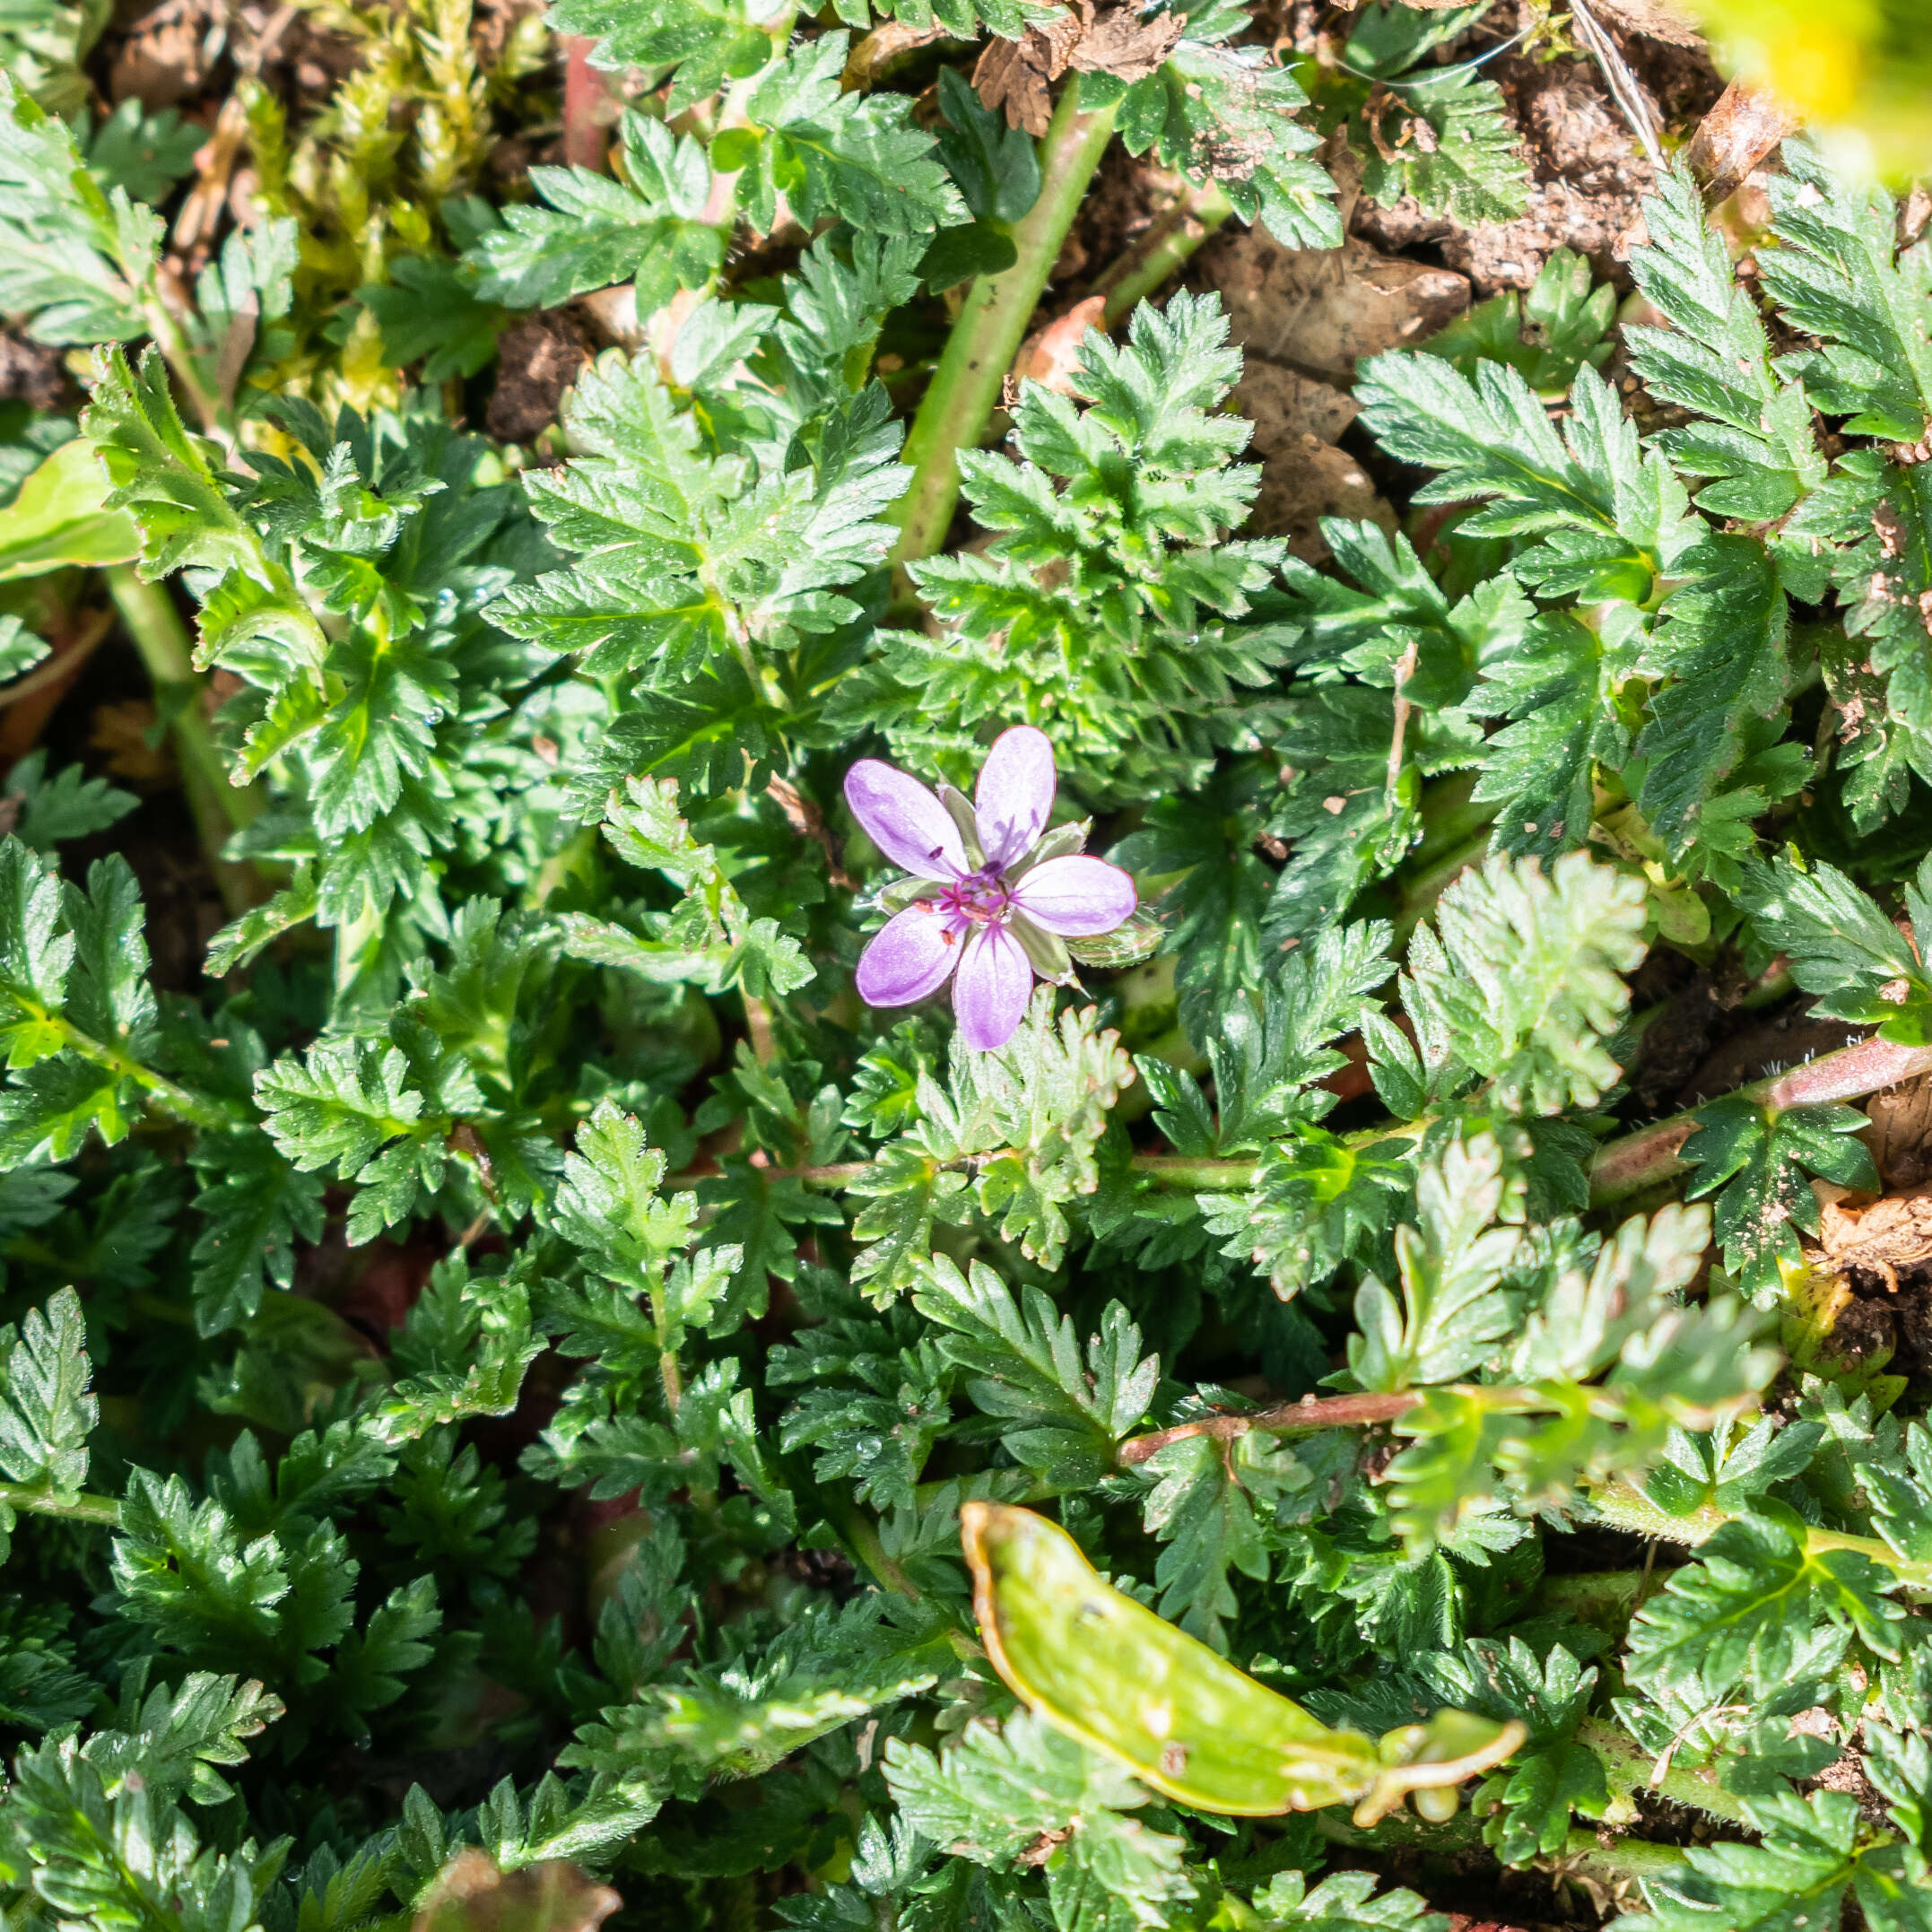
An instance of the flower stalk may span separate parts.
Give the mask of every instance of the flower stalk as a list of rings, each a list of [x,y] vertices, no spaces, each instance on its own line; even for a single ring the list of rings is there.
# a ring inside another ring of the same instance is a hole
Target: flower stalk
[[[152,681],[157,711],[169,731],[198,840],[230,915],[235,917],[266,896],[253,868],[222,857],[228,838],[257,818],[263,806],[256,788],[231,784],[204,709],[205,685],[193,666],[190,638],[164,586],[143,579],[132,565],[110,567],[105,574],[110,596]]]
[[[1217,182],[1211,179],[1199,185],[1188,183],[1179,196],[1093,283],[1089,292],[1104,299],[1104,326],[1110,329],[1123,321],[1138,303],[1158,292],[1232,215],[1235,210]]]

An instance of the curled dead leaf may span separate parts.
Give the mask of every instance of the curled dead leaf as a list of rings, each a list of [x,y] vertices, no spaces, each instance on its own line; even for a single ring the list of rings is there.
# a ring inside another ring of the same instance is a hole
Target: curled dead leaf
[[[1009,126],[1040,137],[1046,132],[1051,115],[1051,85],[1070,68],[1082,72],[1108,74],[1130,83],[1152,75],[1166,59],[1184,30],[1184,18],[1174,13],[1144,20],[1134,7],[1123,5],[1098,14],[1092,0],[1076,0],[1047,21],[1031,25],[1019,41],[993,39],[975,66],[971,83],[988,110],[1004,110]]]
[[[592,1932],[623,1902],[619,1893],[565,1859],[545,1860],[515,1872],[502,1872],[484,1852],[470,1847],[458,1852],[441,1870],[417,1910],[412,1932]]]
[[[1705,185],[1706,198],[1714,204],[1729,198],[1797,125],[1785,107],[1768,92],[1734,80],[1701,120],[1685,151],[1684,160],[1694,176]]]
[[[1855,1193],[1828,1182],[1815,1180],[1812,1185],[1820,1205],[1819,1240],[1826,1266],[1838,1272],[1858,1266],[1880,1275],[1891,1292],[1899,1291],[1898,1270],[1932,1260],[1932,1185],[1924,1185],[1903,1193],[1879,1197]]]
[[[1021,380],[1031,379],[1060,394],[1077,394],[1075,378],[1086,332],[1090,327],[1104,329],[1105,298],[1094,295],[1077,303],[1065,314],[1028,338],[1020,350],[1012,370],[1015,388]]]
[[[1097,17],[1070,55],[1069,64],[1081,72],[1110,74],[1129,83],[1148,77],[1162,65],[1183,32],[1185,19],[1180,13],[1166,13],[1144,20],[1131,7],[1120,7]]]

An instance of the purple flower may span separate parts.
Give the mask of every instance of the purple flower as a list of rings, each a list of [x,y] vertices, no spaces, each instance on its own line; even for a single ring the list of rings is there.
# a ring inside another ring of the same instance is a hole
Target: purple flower
[[[908,1005],[936,992],[951,976],[961,1038],[971,1050],[993,1050],[1008,1041],[1026,1011],[1036,975],[1059,984],[1073,976],[1066,939],[1112,932],[1134,913],[1137,899],[1131,876],[1117,866],[1080,852],[1084,829],[1070,825],[1045,833],[1057,784],[1050,744],[1040,729],[1024,725],[1005,731],[989,749],[970,803],[948,785],[937,793],[882,761],[860,760],[847,774],[844,792],[856,817],[882,853],[912,876],[886,895],[901,908],[865,949],[856,976],[860,996],[872,1006]]]

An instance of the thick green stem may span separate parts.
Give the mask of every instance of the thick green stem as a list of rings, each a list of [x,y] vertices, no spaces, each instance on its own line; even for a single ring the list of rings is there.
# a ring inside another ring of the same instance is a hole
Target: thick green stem
[[[902,459],[914,470],[913,483],[892,513],[902,533],[892,558],[896,569],[936,553],[944,544],[959,494],[958,452],[978,447],[1091,178],[1111,137],[1115,109],[1080,111],[1078,74],[1069,77],[1040,149],[1041,187],[1033,207],[1011,231],[1018,258],[1009,269],[973,281],[907,439]]]
[[[119,1522],[119,1504],[110,1497],[83,1493],[65,1499],[26,1485],[0,1484],[0,1505],[20,1511],[113,1526]]]
[[[164,586],[143,579],[130,564],[107,570],[109,591],[153,685],[157,712],[169,729],[197,836],[231,917],[267,896],[252,869],[221,857],[228,838],[259,816],[263,805],[254,788],[231,785],[203,705],[206,688],[193,666],[190,637]]]
[[[1471,1850],[1480,1844],[1479,1823],[1466,1810],[1442,1825],[1424,1823],[1400,1811],[1369,1830],[1353,1826],[1342,1808],[1333,1807],[1314,1812],[1312,1821],[1322,1839],[1348,1849],[1370,1851],[1410,1851],[1443,1854]],[[1614,1883],[1667,1875],[1682,1867],[1683,1854],[1677,1848],[1619,1836],[1606,1846],[1593,1831],[1570,1832],[1561,1850],[1550,1859],[1537,1861],[1559,1871],[1580,1871]]]
[[[1594,1831],[1574,1830],[1567,1834],[1562,1849],[1546,1863],[1559,1873],[1582,1875],[1614,1884],[1649,1878],[1671,1878],[1680,1873],[1684,1862],[1684,1852],[1677,1847],[1625,1836],[1614,1836],[1606,1845]]]
[[[1648,1792],[1697,1809],[1732,1824],[1751,1825],[1741,1799],[1724,1787],[1714,1766],[1683,1768],[1669,1761],[1659,1777],[1655,1760],[1622,1729],[1605,1720],[1587,1719],[1576,1728],[1576,1740],[1595,1754],[1603,1764],[1613,1801],[1628,1818],[1636,1815],[1631,1802],[1639,1791]]]
[[[1636,1609],[1644,1583],[1644,1571],[1633,1570],[1545,1575],[1536,1588],[1536,1601],[1545,1608],[1621,1633]]]

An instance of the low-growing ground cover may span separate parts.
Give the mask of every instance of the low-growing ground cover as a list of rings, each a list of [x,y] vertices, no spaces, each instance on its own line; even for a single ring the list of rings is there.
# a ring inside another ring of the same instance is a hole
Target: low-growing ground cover
[[[0,16],[0,1177],[1,1886],[20,1926],[164,1932],[806,1928],[806,1932],[1219,1932],[1932,1926],[1932,248],[1925,190],[1874,184],[1923,152],[1913,22],[1879,9],[1749,33],[1729,8],[1095,4],[622,0],[21,4]]]

